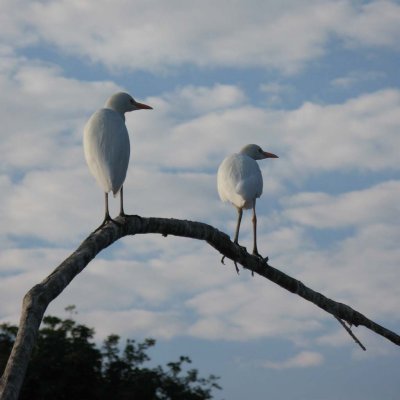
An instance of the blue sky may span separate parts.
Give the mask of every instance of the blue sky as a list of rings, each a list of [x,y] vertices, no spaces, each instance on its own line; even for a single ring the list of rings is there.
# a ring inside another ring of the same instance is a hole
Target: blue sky
[[[85,165],[82,148],[82,130],[87,119],[113,93],[123,89],[155,110],[128,114],[126,122],[132,138],[131,162],[125,186],[125,206],[127,213],[200,220],[233,235],[236,213],[230,205],[221,203],[216,190],[216,171],[221,160],[248,143],[256,143],[281,157],[259,163],[264,175],[264,194],[258,202],[259,251],[270,257],[271,264],[328,296],[349,305],[392,330],[399,332],[400,198],[400,92],[399,71],[400,3],[396,1],[191,1],[52,1],[2,0],[0,8],[0,115],[2,121],[0,155],[0,236],[0,320],[17,323],[23,294],[71,253],[103,217],[103,196]],[[400,359],[397,347],[359,327],[355,332],[368,350],[364,354],[331,316],[269,282],[244,272],[237,277],[233,265],[221,266],[219,254],[202,242],[155,236],[127,237],[99,255],[48,309],[60,315],[68,304],[76,304],[80,321],[96,328],[99,340],[109,333],[135,338],[154,337],[159,342],[152,354],[155,363],[173,360],[182,354],[190,355],[202,374],[220,374],[223,391],[216,393],[216,399],[374,399],[397,400],[400,387],[396,373]],[[251,216],[244,214],[240,243],[251,248]],[[112,201],[112,214],[117,213],[118,201]]]

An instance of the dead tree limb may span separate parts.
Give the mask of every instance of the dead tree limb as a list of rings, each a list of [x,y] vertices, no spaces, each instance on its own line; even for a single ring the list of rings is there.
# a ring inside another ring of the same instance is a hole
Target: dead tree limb
[[[245,268],[266,278],[287,290],[313,303],[320,308],[338,318],[356,326],[362,325],[400,346],[400,336],[393,332],[379,325],[345,304],[334,301],[307,287],[301,282],[291,277],[268,264],[268,262],[250,254],[230,240],[229,236],[213,227],[204,223],[192,221],[162,218],[143,218],[136,216],[128,216],[124,218],[117,218],[118,224],[111,223],[99,230],[90,234],[82,243],[77,250],[64,261],[47,277],[43,281],[36,285],[24,296],[18,334],[4,373],[0,381],[0,400],[17,400],[27,367],[38,333],[41,321],[48,306],[88,264],[98,253],[122,237],[129,235],[156,233],[166,236],[171,235],[196,239],[205,241],[226,257],[240,264]]]

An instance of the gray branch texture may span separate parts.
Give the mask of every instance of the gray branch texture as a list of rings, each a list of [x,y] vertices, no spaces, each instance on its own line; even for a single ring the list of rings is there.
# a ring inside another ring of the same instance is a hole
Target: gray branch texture
[[[24,297],[18,333],[13,349],[0,382],[0,400],[17,400],[27,367],[38,333],[41,321],[48,306],[88,264],[101,251],[119,239],[127,235],[148,234],[160,234],[164,236],[171,235],[201,240],[205,241],[223,255],[253,272],[275,283],[285,289],[313,303],[317,306],[335,317],[352,325],[357,326],[361,325],[386,338],[395,344],[400,346],[400,336],[369,319],[359,312],[344,304],[332,300],[306,286],[302,283],[268,264],[268,262],[250,254],[243,248],[234,244],[226,234],[207,224],[193,221],[164,218],[147,218],[136,216],[127,216],[115,219],[118,223],[109,223],[104,227],[90,234],[82,243],[79,248],[57,267],[48,277],[28,291]]]

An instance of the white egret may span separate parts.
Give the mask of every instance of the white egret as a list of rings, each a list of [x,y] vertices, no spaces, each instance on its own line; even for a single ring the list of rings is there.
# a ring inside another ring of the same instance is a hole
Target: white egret
[[[120,215],[124,217],[123,198],[123,184],[126,176],[130,155],[130,144],[128,132],[125,123],[125,113],[136,110],[145,109],[152,109],[152,107],[136,101],[127,93],[120,92],[111,96],[106,102],[104,107],[95,112],[90,118],[86,124],[84,130],[83,142],[85,158],[90,171],[99,185],[105,193],[105,215],[104,220],[100,227],[112,220],[109,213],[108,200],[108,194],[111,190],[115,197],[120,191]]]
[[[256,205],[256,199],[261,196],[263,189],[263,180],[261,171],[256,160],[260,160],[268,158],[278,158],[277,155],[262,150],[260,146],[253,144],[249,144],[242,148],[239,153],[233,154],[224,159],[218,170],[217,181],[218,193],[223,202],[229,201],[235,206],[238,212],[238,217],[234,240],[234,243],[238,244],[239,231],[243,212],[243,209],[253,209],[252,224],[253,222],[253,254],[261,257],[257,248],[257,228]]]

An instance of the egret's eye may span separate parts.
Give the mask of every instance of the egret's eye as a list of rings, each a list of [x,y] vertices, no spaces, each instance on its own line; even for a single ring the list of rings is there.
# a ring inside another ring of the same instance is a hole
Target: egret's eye
[[[135,103],[133,99],[130,99],[130,103],[133,104]]]

